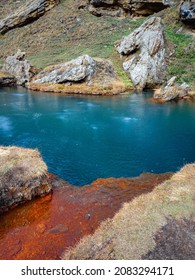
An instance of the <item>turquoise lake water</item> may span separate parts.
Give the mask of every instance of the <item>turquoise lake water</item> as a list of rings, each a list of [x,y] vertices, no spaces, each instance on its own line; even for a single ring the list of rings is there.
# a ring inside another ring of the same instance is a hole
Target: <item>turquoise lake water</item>
[[[195,162],[195,102],[187,102],[156,104],[149,100],[150,94],[136,94],[110,97],[92,96],[66,96],[55,94],[40,93],[28,91],[22,88],[14,89],[0,88],[0,145],[13,145],[25,147],[38,148],[47,164],[49,171],[71,183],[80,186],[91,182],[99,177],[134,177],[143,172],[150,172],[159,173],[179,170],[184,164]]]

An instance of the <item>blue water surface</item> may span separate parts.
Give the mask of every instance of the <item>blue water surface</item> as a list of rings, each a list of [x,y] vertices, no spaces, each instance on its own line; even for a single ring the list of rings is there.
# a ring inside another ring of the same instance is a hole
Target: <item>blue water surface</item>
[[[80,186],[91,182],[99,177],[134,177],[143,172],[149,172],[160,173],[170,171],[176,171],[184,165],[195,161],[195,102],[187,102],[156,104],[149,100],[150,93],[108,97],[94,96],[68,96],[57,94],[41,93],[28,91],[22,88],[10,89],[0,88],[0,145],[13,145],[25,147],[38,148],[48,166],[49,171],[71,183]]]

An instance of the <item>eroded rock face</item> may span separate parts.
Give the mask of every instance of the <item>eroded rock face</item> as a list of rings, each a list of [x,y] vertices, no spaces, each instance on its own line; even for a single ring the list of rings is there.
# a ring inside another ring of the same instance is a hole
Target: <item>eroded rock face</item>
[[[188,85],[185,83],[184,83],[180,85],[176,84],[176,76],[173,77],[159,89],[155,91],[153,98],[164,102],[173,100],[185,98],[189,96],[189,85]]]
[[[51,184],[48,178],[47,173],[47,168],[45,164],[41,158],[39,152],[35,150],[16,147],[4,147],[0,146],[0,213],[4,212],[17,205],[25,202],[30,200],[35,197],[45,194],[49,193],[51,190]]]
[[[16,78],[12,75],[8,73],[1,71],[0,72],[0,86],[15,86],[16,84]]]
[[[0,21],[0,34],[4,34],[10,30],[15,28],[18,27],[23,26],[37,19],[42,16],[45,12],[49,10],[59,3],[59,0],[32,0],[34,1],[29,1],[24,5],[17,10],[11,15],[7,16],[7,17]]]
[[[149,19],[132,33],[120,41],[116,46],[117,51],[122,55],[125,60],[123,64],[123,69],[127,72],[133,83],[135,87],[141,89],[146,88],[154,88],[163,82],[165,72],[166,68],[165,57],[165,47],[163,29],[161,18],[157,17],[153,17]]]
[[[176,2],[178,0],[172,0],[174,1],[169,0],[165,1],[161,0],[130,0],[132,1],[126,0],[86,0],[85,2],[85,6],[88,6],[89,11],[93,14],[97,16],[101,16],[106,15],[119,17],[121,16],[130,15],[139,16],[139,15],[143,16],[147,16],[153,14],[162,10],[168,7]],[[83,0],[82,1],[82,8],[84,5]]]
[[[188,24],[195,28],[195,1],[187,0],[189,1],[185,1],[181,4],[180,9],[180,15],[181,19],[183,22]]]
[[[53,92],[74,93],[99,94],[107,94],[111,93],[113,94],[123,92],[125,89],[124,83],[120,82],[114,70],[112,63],[108,60],[97,58],[95,59],[87,55],[83,55],[73,60],[57,65],[51,66],[46,68],[36,76],[34,78],[28,85],[29,88],[33,90],[49,91]]]
[[[3,70],[16,77],[17,85],[23,85],[31,80],[33,76],[37,73],[37,69],[33,66],[32,66],[30,62],[25,59],[25,52],[21,52],[21,50],[18,50],[16,54],[12,56],[8,56],[4,65],[3,66]]]

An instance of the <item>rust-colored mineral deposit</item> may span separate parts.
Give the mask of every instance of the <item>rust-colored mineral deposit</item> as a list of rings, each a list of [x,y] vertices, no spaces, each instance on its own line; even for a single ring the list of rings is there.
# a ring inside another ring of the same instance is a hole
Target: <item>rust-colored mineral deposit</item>
[[[123,203],[131,200],[138,195],[152,191],[153,188],[165,180],[169,179],[172,174],[168,173],[159,175],[145,173],[138,177],[134,178],[118,178],[98,179],[90,185],[79,187],[72,186],[52,175],[51,176],[53,192],[44,197],[38,198],[23,205],[19,206],[0,216],[0,259],[6,260],[7,259],[30,259],[28,260],[39,259],[43,260],[52,259],[60,259],[62,253],[66,249],[74,245],[83,237],[94,232],[103,220],[113,217],[120,208]]]

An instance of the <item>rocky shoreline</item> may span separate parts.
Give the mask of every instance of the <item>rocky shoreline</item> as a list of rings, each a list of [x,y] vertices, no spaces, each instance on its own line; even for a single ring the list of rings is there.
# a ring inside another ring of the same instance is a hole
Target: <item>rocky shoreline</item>
[[[7,148],[1,147],[0,159],[5,163],[0,172],[0,207],[5,212],[0,214],[0,259],[5,260],[34,260],[39,259],[43,260],[64,259],[183,259],[194,259],[193,240],[194,233],[193,229],[194,225],[194,164],[188,165],[175,174],[171,173],[160,174],[144,173],[134,178],[116,178],[98,179],[90,184],[82,187],[73,186],[54,175],[47,173],[45,166],[37,171],[37,156],[41,160],[37,151],[13,147]],[[42,181],[35,179],[43,173],[45,174],[49,188],[46,192]],[[4,206],[9,201],[9,212]],[[35,162],[35,167],[37,174],[32,170]],[[35,186],[37,196],[33,195]],[[185,236],[186,230],[191,238]],[[15,173],[16,168],[20,173]],[[2,182],[6,179],[6,185]],[[97,239],[101,241],[93,243]],[[44,162],[40,162],[41,167]],[[8,176],[13,179],[8,180]],[[186,250],[183,249],[184,243]]]
[[[171,56],[166,42],[163,23],[161,17],[151,17],[131,33],[115,43],[115,50],[119,53],[123,67],[123,71],[129,76],[129,80],[133,83],[131,87],[126,85],[118,76],[111,61],[107,59],[92,57],[86,54],[78,57],[69,61],[54,65],[51,65],[40,71],[29,62],[25,57],[26,53],[19,50],[13,55],[7,57],[0,73],[0,86],[6,86],[21,85],[35,91],[52,92],[71,94],[84,94],[107,95],[121,94],[132,89],[140,91],[147,89],[155,90],[153,98],[158,101],[167,102],[173,100],[178,100],[182,99],[193,98],[194,96],[191,92],[190,86],[186,83],[178,84],[174,83],[179,78],[175,76],[168,80],[167,77],[167,69],[168,61],[167,56]],[[51,8],[59,3],[54,1],[50,1]],[[90,3],[91,6],[96,3]]]

